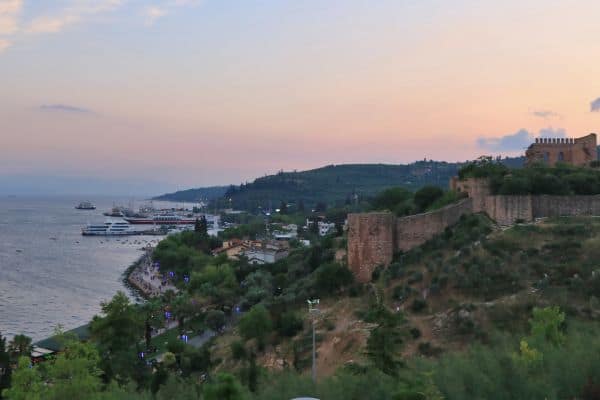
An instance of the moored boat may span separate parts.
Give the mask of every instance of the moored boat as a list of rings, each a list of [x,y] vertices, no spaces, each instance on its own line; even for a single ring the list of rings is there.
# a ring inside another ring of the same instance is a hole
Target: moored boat
[[[90,202],[88,201],[82,201],[84,202],[80,202],[75,208],[81,210],[95,210],[96,208],[97,207]]]
[[[156,215],[149,217],[125,217],[124,219],[128,222],[132,224],[145,224],[168,225],[190,225],[195,224],[196,218],[186,218],[178,215],[172,214],[165,214],[163,215]]]
[[[86,227],[82,228],[82,235],[87,236],[118,236],[135,235],[139,233],[132,228],[129,223],[121,221],[108,221],[103,224],[88,224]]]

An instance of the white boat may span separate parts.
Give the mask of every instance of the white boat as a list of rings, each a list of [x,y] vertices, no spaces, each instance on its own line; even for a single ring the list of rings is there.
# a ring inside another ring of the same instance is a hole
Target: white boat
[[[88,201],[82,201],[84,202],[80,202],[75,208],[79,210],[95,210],[96,208],[97,207],[90,202]]]
[[[122,221],[108,221],[103,224],[88,224],[86,227],[82,228],[82,235],[87,236],[118,236],[133,235],[138,233],[133,229],[129,223]]]

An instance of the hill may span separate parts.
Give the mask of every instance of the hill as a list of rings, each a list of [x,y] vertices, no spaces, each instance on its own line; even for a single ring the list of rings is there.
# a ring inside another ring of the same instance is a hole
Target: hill
[[[238,209],[255,210],[260,206],[267,209],[278,207],[281,201],[298,204],[302,202],[309,207],[321,202],[331,205],[339,205],[352,200],[355,194],[360,198],[368,198],[390,187],[400,186],[414,191],[425,185],[433,185],[446,188],[450,177],[455,176],[464,163],[452,163],[441,161],[420,161],[409,164],[353,164],[331,165],[307,171],[281,172],[255,179],[253,182],[229,187],[225,192],[221,186],[211,192],[213,200],[221,196],[222,205],[230,205]],[[159,200],[196,201],[199,197],[200,191],[214,188],[194,189],[167,194],[154,198]],[[521,166],[524,161],[523,157],[502,159],[502,162],[512,167]]]
[[[197,202],[203,200],[208,201],[223,197],[229,187],[227,186],[214,186],[210,187],[198,188],[184,190],[165,194],[151,198],[154,200],[169,201],[174,201]]]

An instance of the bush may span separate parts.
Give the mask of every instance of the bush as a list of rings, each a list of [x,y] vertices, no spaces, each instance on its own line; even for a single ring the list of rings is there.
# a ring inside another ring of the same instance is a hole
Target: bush
[[[246,358],[247,354],[246,349],[243,342],[239,341],[235,341],[231,343],[231,347],[232,357],[236,360],[241,360]]]
[[[271,317],[267,309],[263,306],[259,304],[252,307],[247,313],[243,315],[239,322],[239,330],[241,335],[245,340],[256,339],[259,349],[264,349],[264,342],[266,338],[272,331],[272,322]]]
[[[426,210],[437,200],[442,197],[444,193],[442,189],[436,186],[424,186],[415,193],[414,198],[414,202],[418,210],[422,212]]]
[[[223,311],[217,310],[211,310],[206,313],[205,322],[206,326],[215,331],[220,330],[224,326],[225,322],[225,315]]]
[[[415,298],[417,299],[414,299],[411,305],[411,310],[416,313],[419,312],[420,312],[427,308],[427,304],[426,300],[419,298]]]
[[[315,282],[316,287],[320,294],[325,295],[329,295],[334,293],[353,282],[353,275],[349,268],[336,263],[328,263],[320,266],[315,272],[316,277]]]
[[[288,337],[292,337],[296,335],[300,331],[303,329],[303,321],[298,315],[298,314],[292,311],[288,311],[283,313],[278,321],[277,328],[279,335]]]

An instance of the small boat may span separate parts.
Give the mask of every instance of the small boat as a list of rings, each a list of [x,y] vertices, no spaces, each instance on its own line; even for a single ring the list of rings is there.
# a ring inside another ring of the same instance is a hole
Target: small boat
[[[138,234],[131,226],[129,223],[121,221],[108,221],[103,224],[95,225],[89,224],[82,229],[82,235],[87,236],[119,236],[134,235]]]
[[[97,207],[90,202],[88,201],[82,201],[84,202],[80,202],[75,208],[79,210],[95,210],[96,208]]]

